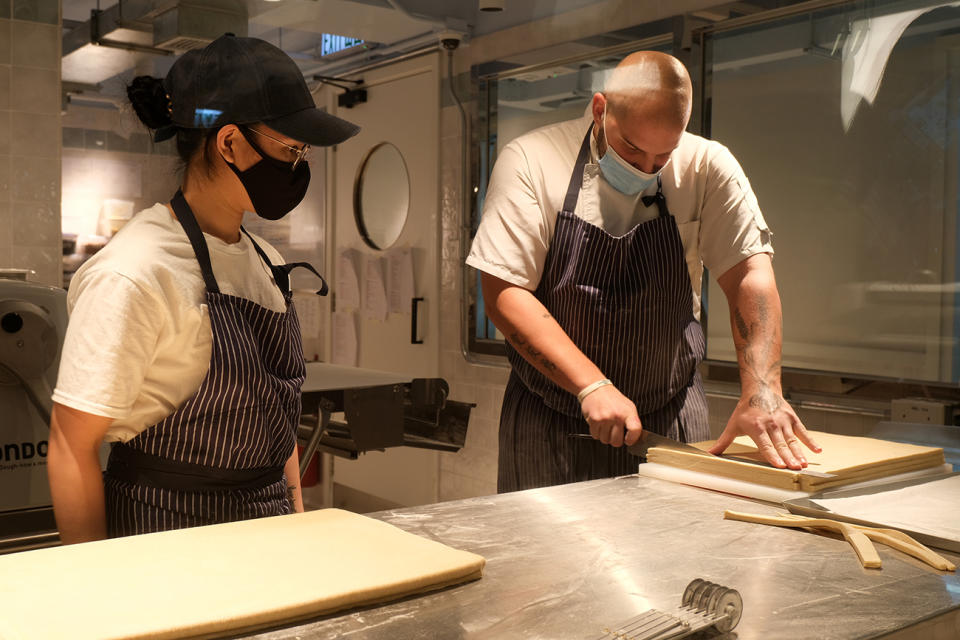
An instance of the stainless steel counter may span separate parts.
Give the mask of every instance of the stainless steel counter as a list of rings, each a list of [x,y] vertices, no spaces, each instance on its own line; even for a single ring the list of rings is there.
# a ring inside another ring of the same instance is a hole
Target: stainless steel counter
[[[804,531],[722,520],[724,509],[761,513],[778,511],[769,505],[654,479],[632,476],[377,513],[373,516],[416,534],[483,555],[488,561],[481,580],[435,593],[251,636],[262,640],[338,638],[445,639],[463,638],[530,639],[597,638],[605,625],[615,626],[651,607],[670,610],[678,605],[686,584],[698,577],[738,589],[745,600],[743,619],[730,637],[777,639],[911,637],[906,628],[926,620],[928,626],[917,637],[960,638],[960,576],[938,571],[878,543],[883,569],[863,570],[848,543]],[[959,564],[959,556],[943,553]],[[929,628],[938,625],[938,636]]]

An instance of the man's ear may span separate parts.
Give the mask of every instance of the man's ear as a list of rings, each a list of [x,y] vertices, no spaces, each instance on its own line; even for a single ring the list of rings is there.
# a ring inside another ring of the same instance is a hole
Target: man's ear
[[[217,149],[221,156],[228,162],[236,164],[236,160],[233,147],[239,135],[241,135],[236,125],[226,125],[219,130],[216,137],[216,143]]]
[[[607,103],[606,98],[602,92],[598,92],[593,95],[591,107],[594,122],[598,127],[602,126],[602,122]]]

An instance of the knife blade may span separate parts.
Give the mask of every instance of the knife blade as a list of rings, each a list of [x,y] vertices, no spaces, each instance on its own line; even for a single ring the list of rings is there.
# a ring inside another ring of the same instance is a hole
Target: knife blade
[[[628,452],[634,455],[646,458],[648,449],[654,447],[661,447],[668,448],[688,453],[708,456],[713,457],[712,455],[702,450],[692,446],[664,436],[659,435],[644,428],[641,433],[639,440],[635,443],[627,447]]]

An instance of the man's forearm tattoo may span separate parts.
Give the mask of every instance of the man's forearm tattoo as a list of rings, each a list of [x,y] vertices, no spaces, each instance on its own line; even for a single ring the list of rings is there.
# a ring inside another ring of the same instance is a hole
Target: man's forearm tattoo
[[[737,306],[733,311],[735,325],[742,341],[735,341],[736,347],[743,363],[743,372],[751,378],[757,386],[757,391],[749,399],[750,406],[772,414],[783,405],[782,397],[772,389],[780,373],[781,361],[780,357],[772,358],[775,345],[775,331],[762,331],[768,325],[769,313],[765,299],[757,298],[755,310],[755,321],[748,324]]]
[[[511,343],[515,346],[517,350],[530,356],[530,358],[545,369],[551,372],[557,371],[557,366],[547,358],[543,356],[542,352],[536,349],[517,332],[513,332],[509,337]]]
[[[296,501],[295,497],[296,493],[296,487],[293,485],[287,485],[287,497],[291,510],[292,511],[296,511]]]

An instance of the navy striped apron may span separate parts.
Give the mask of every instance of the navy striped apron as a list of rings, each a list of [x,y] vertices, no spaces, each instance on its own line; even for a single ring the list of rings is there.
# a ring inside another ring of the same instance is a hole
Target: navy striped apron
[[[644,429],[686,442],[705,440],[709,437],[708,410],[697,365],[703,360],[705,344],[701,324],[694,318],[691,282],[676,221],[669,212],[659,181],[656,195],[642,198],[646,206],[657,204],[659,217],[638,225],[621,237],[615,237],[574,214],[590,149],[589,129],[580,149],[545,262],[543,277],[534,293],[578,347],[636,405]],[[591,438],[577,437],[590,433],[575,396],[549,380],[508,344],[507,349],[512,371],[506,387],[500,421],[498,491],[504,492],[635,473],[641,459],[628,453],[625,447],[611,447]]]
[[[212,333],[212,349],[209,369],[197,392],[168,417],[126,442],[113,444],[104,478],[108,536],[115,537],[290,513],[283,467],[294,450],[301,405],[300,390],[306,374],[298,322],[289,291],[288,274],[293,265],[273,266],[261,248],[249,238],[286,297],[287,311],[276,312],[243,298],[221,293],[212,270],[205,239],[182,193],[178,191],[171,203],[179,221],[190,240],[203,275]]]

